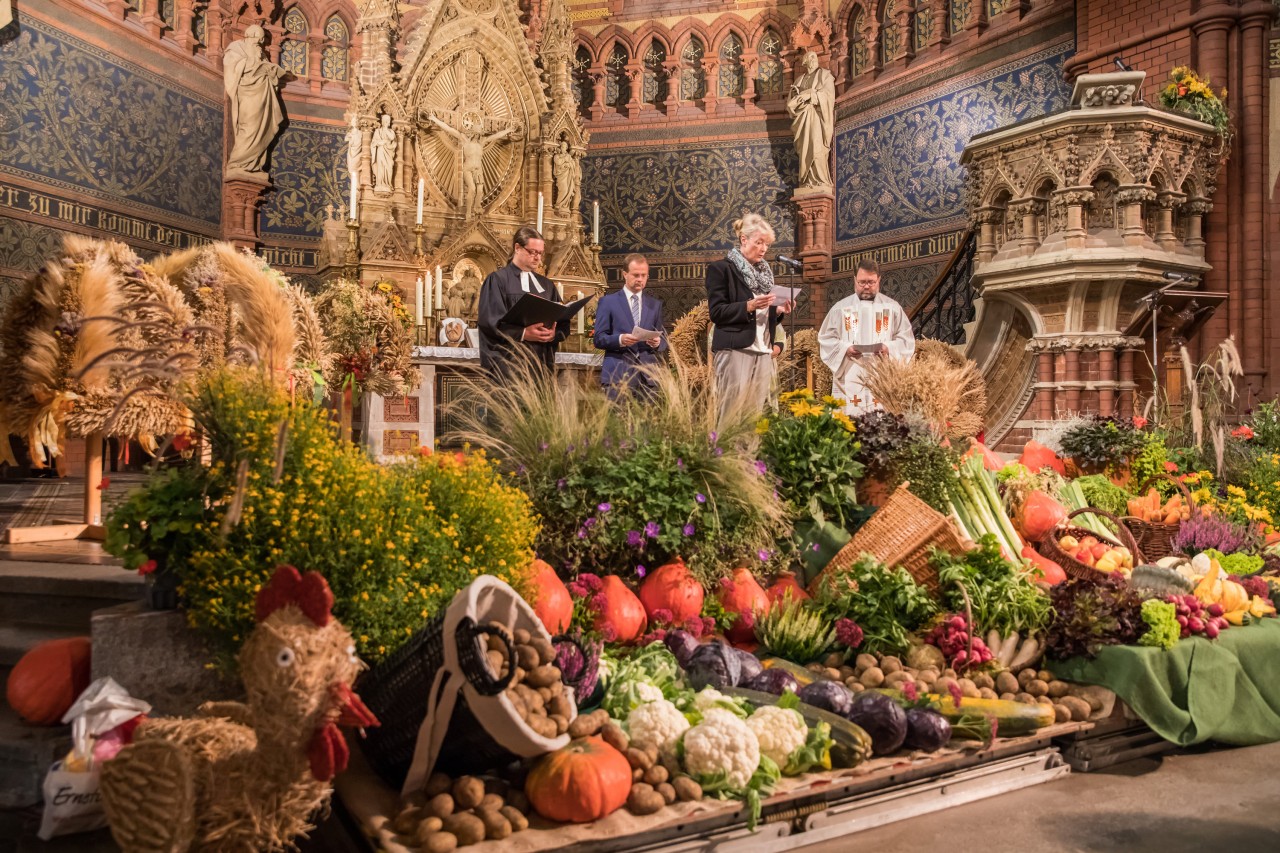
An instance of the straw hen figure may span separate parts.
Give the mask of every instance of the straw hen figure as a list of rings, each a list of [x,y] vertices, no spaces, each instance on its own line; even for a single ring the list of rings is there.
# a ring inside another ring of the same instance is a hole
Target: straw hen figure
[[[247,695],[245,703],[211,703],[200,710],[205,717],[145,720],[136,730],[133,743],[103,765],[101,787],[104,808],[117,844],[130,853],[197,851],[277,851],[292,848],[294,839],[311,828],[307,820],[329,800],[331,779],[347,765],[348,747],[337,725],[370,726],[378,723],[349,687],[361,668],[349,631],[331,617],[332,594],[323,576],[282,565],[256,598],[257,625],[242,648],[238,661]]]

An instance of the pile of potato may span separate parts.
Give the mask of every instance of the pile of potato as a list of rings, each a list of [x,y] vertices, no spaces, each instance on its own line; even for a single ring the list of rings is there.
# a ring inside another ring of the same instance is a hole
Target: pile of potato
[[[529,803],[520,787],[502,779],[465,776],[454,779],[443,773],[432,773],[423,792],[410,795],[392,823],[392,830],[406,842],[406,846],[417,846],[427,853],[444,853],[487,840],[501,840],[527,828]]]
[[[533,636],[526,629],[517,629],[511,633],[514,644],[512,649],[516,659],[514,674],[505,692],[521,718],[534,732],[544,737],[553,738],[567,731],[574,714],[574,705],[565,693],[559,668],[554,665],[556,650],[550,640]],[[489,634],[486,656],[489,668],[497,678],[505,678],[511,668],[506,645],[498,633]]]
[[[604,710],[597,710],[576,718],[569,728],[570,735],[575,738],[597,735],[624,755],[632,769],[632,786],[626,805],[628,811],[640,816],[652,814],[673,803],[700,800],[703,795],[701,786],[681,769],[679,761],[674,754],[660,752],[656,746],[650,745],[643,749],[631,745],[628,736]]]
[[[1074,686],[1054,678],[1051,672],[1028,667],[1016,673],[1008,670],[994,674],[982,671],[962,676],[950,667],[932,665],[916,668],[896,656],[876,656],[860,653],[851,665],[838,653],[833,653],[820,663],[808,664],[808,669],[821,676],[842,682],[855,693],[872,688],[903,689],[904,682],[913,682],[918,693],[948,694],[953,683],[964,697],[1048,704],[1054,708],[1056,722],[1085,721],[1096,709],[1085,699],[1070,694]]]

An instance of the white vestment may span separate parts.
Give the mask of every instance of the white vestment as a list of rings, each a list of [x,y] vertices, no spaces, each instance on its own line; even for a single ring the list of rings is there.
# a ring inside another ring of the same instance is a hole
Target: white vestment
[[[852,416],[878,407],[863,383],[862,360],[847,354],[851,344],[868,345],[884,343],[891,358],[910,359],[914,353],[915,341],[909,318],[897,302],[881,293],[872,300],[861,300],[855,293],[837,302],[828,312],[818,335],[821,358],[833,374],[832,396],[846,401],[845,412]],[[881,357],[873,354],[863,354],[862,359]]]

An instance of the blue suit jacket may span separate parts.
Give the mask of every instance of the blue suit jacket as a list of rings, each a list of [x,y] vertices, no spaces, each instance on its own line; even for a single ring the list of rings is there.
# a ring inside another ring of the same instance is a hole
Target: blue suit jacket
[[[660,355],[665,355],[668,344],[663,325],[661,301],[642,292],[641,297],[641,328],[664,331],[663,337],[657,349],[643,342],[624,347],[620,342],[621,335],[632,331],[636,327],[631,313],[628,291],[624,288],[604,295],[598,302],[595,321],[593,340],[595,346],[604,351],[601,379],[602,385],[609,386],[628,381],[625,375],[637,365],[658,363]]]

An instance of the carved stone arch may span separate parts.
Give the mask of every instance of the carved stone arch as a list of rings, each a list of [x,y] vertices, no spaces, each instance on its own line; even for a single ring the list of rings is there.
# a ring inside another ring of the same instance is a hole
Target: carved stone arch
[[[603,62],[599,50],[600,45],[597,41],[579,34],[575,39],[572,49],[571,56],[575,56],[580,48],[585,48],[591,59],[592,65],[598,65]]]
[[[794,22],[774,9],[769,9],[751,21],[743,24],[746,29],[746,41],[752,49],[758,49],[759,42],[764,36],[767,30],[772,29],[784,40]]]
[[[1082,184],[1092,184],[1100,174],[1107,173],[1121,184],[1131,184],[1136,182],[1133,174],[1118,153],[1109,144],[1105,144],[1082,170]]]
[[[578,123],[570,113],[558,112],[547,118],[543,127],[543,139],[557,147],[562,139],[568,141],[571,149],[581,154],[585,152],[589,134],[581,129]]]
[[[358,112],[366,113],[371,117],[375,117],[383,111],[391,112],[393,119],[404,120],[411,118],[410,111],[402,93],[395,87],[391,81],[385,81],[371,92],[359,98],[359,105]]]
[[[751,44],[746,35],[753,29],[751,23],[734,13],[727,13],[717,18],[710,29],[713,45],[717,50],[730,31],[735,32],[744,45]]]
[[[709,51],[714,42],[709,28],[703,21],[692,18],[687,18],[672,28],[673,47],[676,55],[681,56],[691,37],[696,36],[700,39],[704,47]]]
[[[670,56],[673,49],[674,40],[670,28],[658,21],[648,21],[636,29],[632,36],[635,42],[637,52],[642,51],[653,39],[659,41]]]
[[[1115,196],[1124,181],[1110,168],[1102,168],[1094,171],[1089,180],[1089,184],[1092,188],[1092,196],[1085,210],[1087,230],[1092,233],[1102,230],[1118,229],[1121,225],[1119,212]]]
[[[438,249],[433,260],[443,267],[450,269],[461,259],[466,258],[476,262],[484,276],[504,266],[509,262],[511,255],[511,236],[499,234],[485,222],[476,221],[472,223]]]
[[[596,60],[603,63],[611,54],[614,43],[621,43],[627,51],[630,56],[635,57],[638,43],[634,33],[615,24],[607,27],[595,35],[595,41],[601,47]]]

